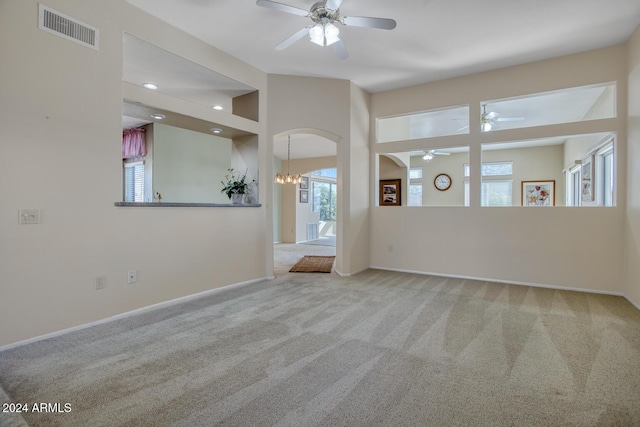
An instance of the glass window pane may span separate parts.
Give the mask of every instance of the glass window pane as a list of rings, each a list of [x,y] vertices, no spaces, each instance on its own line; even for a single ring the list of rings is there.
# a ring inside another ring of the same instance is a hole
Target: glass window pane
[[[469,133],[469,106],[459,106],[450,108],[412,113],[400,116],[381,118],[376,119],[377,129],[377,133],[376,138],[378,143],[426,138],[441,136],[465,134]]]
[[[611,151],[603,156],[603,166],[604,171],[603,176],[604,180],[603,191],[603,206],[613,206],[613,152]]]
[[[470,186],[469,181],[465,181],[464,184],[464,206],[468,207],[469,205],[470,207]]]
[[[410,179],[421,179],[422,177],[422,167],[412,167],[410,170]]]
[[[314,176],[318,176],[332,178],[337,178],[337,169],[335,168],[330,168],[326,169],[316,170],[310,173],[310,175]]]
[[[482,181],[481,206],[512,206],[512,181]]]
[[[513,175],[513,162],[497,162],[493,163],[482,163],[482,176],[492,176]]]
[[[592,85],[541,93],[519,97],[482,101],[481,106],[481,131],[486,132],[504,129],[513,129],[556,124],[577,122],[616,117],[616,112],[615,108],[616,102],[615,98],[616,86],[615,82],[606,84]],[[553,110],[553,114],[547,113]]]
[[[411,206],[422,206],[422,184],[410,184],[409,191],[409,196],[408,205]]]

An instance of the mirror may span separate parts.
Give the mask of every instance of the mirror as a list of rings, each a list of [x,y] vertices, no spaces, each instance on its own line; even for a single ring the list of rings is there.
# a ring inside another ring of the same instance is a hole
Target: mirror
[[[258,179],[258,136],[253,132],[224,125],[215,121],[215,116],[225,123],[224,115],[231,114],[253,121],[258,121],[258,94],[257,90],[176,55],[126,33],[123,45],[123,81],[156,93],[144,98],[154,99],[152,95],[161,94],[162,105],[175,106],[175,111],[141,102],[131,96],[123,100],[122,119],[123,136],[127,129],[143,129],[146,152],[123,156],[123,202],[144,202],[207,203],[226,204],[230,202],[225,194],[221,193],[222,181],[230,168],[246,174],[249,180]],[[194,111],[204,112],[201,117],[210,114],[213,120],[205,120],[176,112],[182,109],[192,110],[184,101],[194,104]],[[255,185],[250,196],[245,197],[245,203],[258,203]],[[149,83],[155,85],[150,89],[144,86]]]

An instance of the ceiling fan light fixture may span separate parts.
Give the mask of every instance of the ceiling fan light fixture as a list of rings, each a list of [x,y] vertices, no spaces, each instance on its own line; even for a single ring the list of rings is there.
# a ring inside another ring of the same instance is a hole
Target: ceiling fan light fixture
[[[426,152],[423,157],[423,160],[427,161],[427,162],[433,159],[434,157],[434,155],[430,152]]]
[[[310,41],[320,46],[324,46],[324,29],[322,24],[319,23],[309,29]]]
[[[326,40],[326,46],[329,46],[334,43],[339,41],[339,29],[334,25],[330,23],[327,23],[324,28],[324,32]]]
[[[482,130],[483,132],[487,132],[491,131],[492,127],[492,124],[489,122],[485,122],[483,123],[482,124]]]

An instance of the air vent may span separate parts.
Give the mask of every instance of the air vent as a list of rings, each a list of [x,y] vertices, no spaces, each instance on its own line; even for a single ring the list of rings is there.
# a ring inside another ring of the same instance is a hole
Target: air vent
[[[39,3],[39,28],[62,37],[76,42],[91,48],[98,49],[99,33],[97,29],[65,15]]]

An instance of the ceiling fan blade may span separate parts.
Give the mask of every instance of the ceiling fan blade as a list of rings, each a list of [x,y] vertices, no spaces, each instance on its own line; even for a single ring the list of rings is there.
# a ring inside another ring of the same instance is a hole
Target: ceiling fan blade
[[[496,112],[490,112],[486,114],[485,115],[484,117],[489,120],[493,120],[497,118],[500,114]]]
[[[274,48],[277,50],[283,50],[294,44],[296,42],[301,39],[306,35],[307,35],[309,31],[308,27],[305,27],[283,41]]]
[[[503,122],[520,121],[525,120],[525,117],[517,116],[519,117],[501,117],[496,119],[496,121]]]
[[[269,0],[257,0],[256,3],[259,6],[276,10],[300,16],[308,16],[309,12],[306,10],[280,3]]]
[[[436,151],[432,151],[432,154],[437,155],[444,156],[448,156],[452,154],[448,152],[446,152]]]
[[[362,17],[344,17],[343,20],[346,25],[373,28],[391,30],[395,28],[397,24],[395,20],[391,19],[384,18]]]
[[[327,0],[325,6],[328,9],[333,10],[337,10],[340,6],[341,5],[343,0]]]
[[[335,54],[339,59],[343,60],[347,59],[349,55],[347,50],[342,41],[343,40],[340,40],[330,45],[332,48]]]

